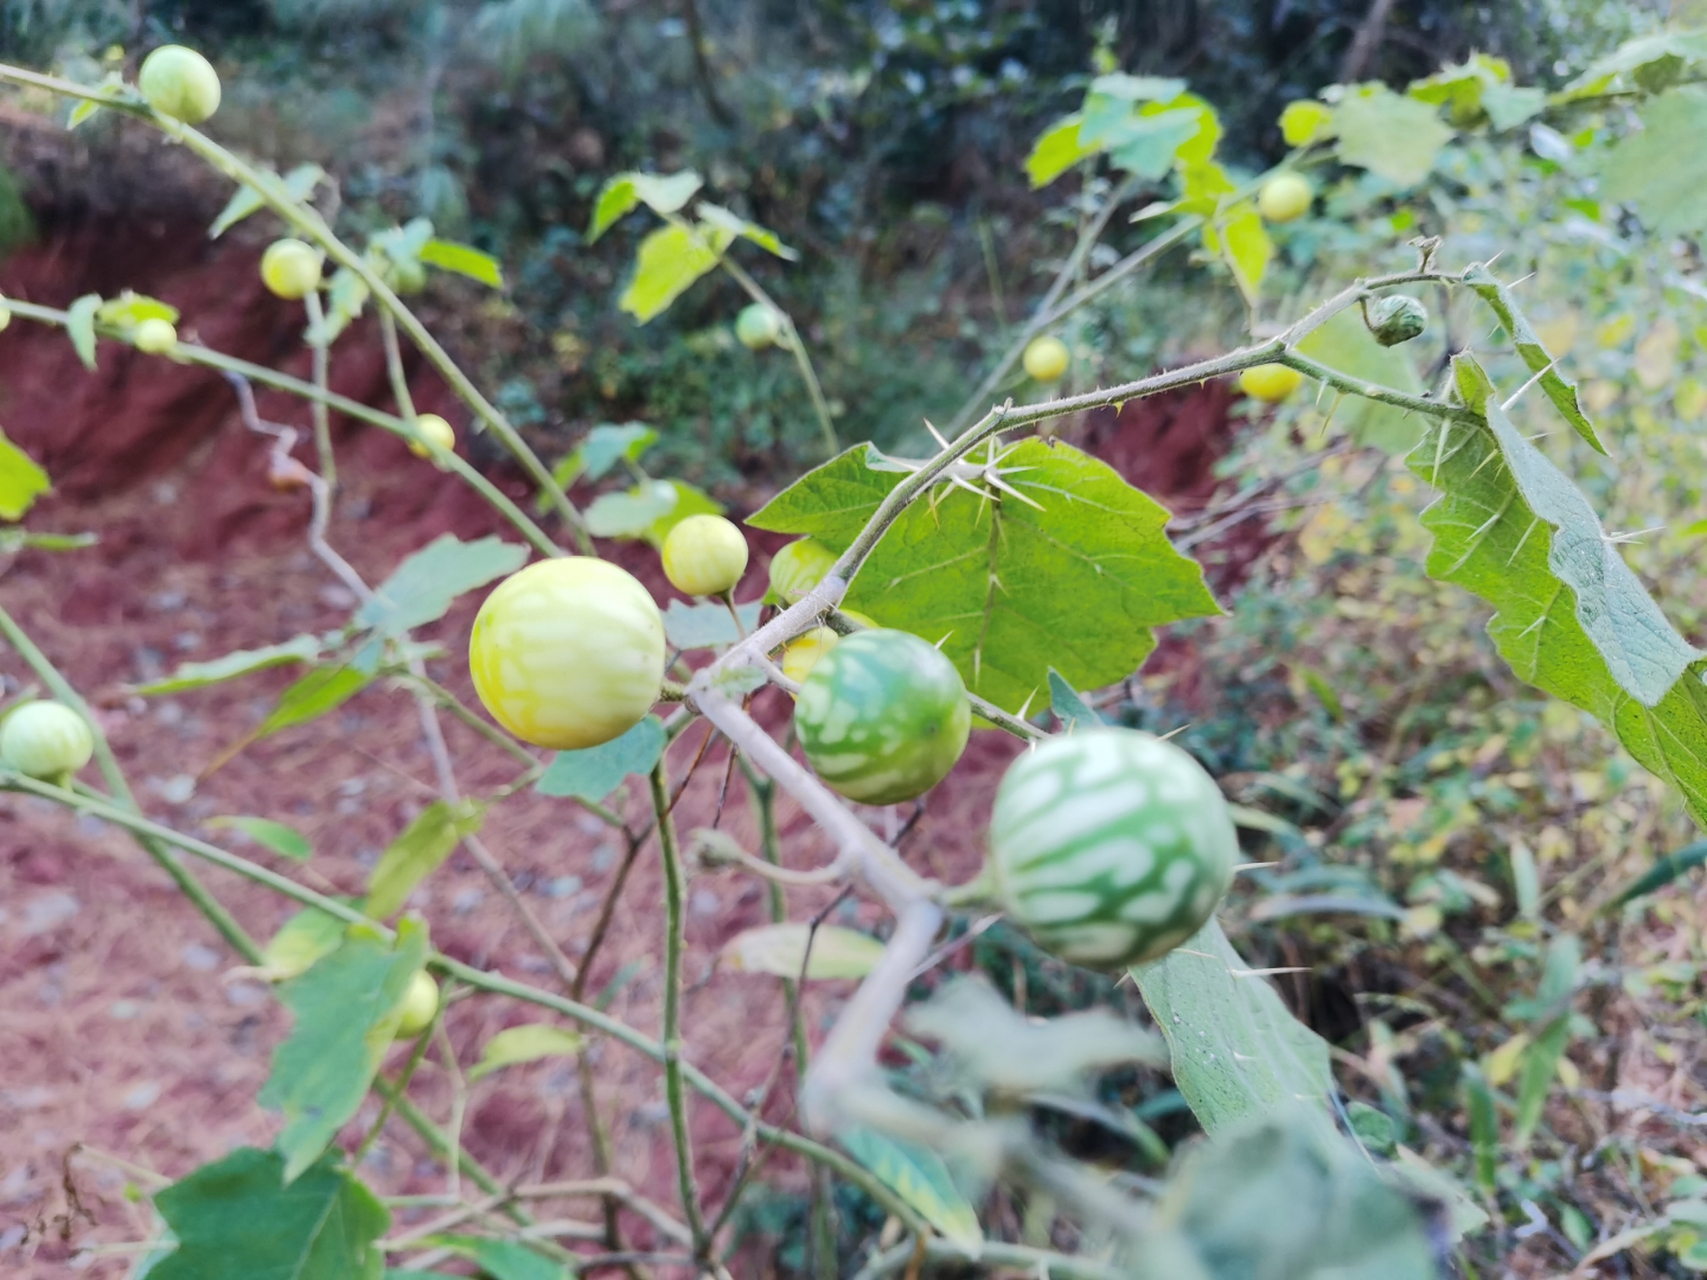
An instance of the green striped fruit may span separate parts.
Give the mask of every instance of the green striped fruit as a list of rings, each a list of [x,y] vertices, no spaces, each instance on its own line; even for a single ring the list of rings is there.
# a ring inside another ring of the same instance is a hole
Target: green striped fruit
[[[1052,739],[1013,762],[998,788],[992,816],[988,872],[997,901],[1043,948],[1064,960],[1090,968],[1114,970],[1154,960],[1184,941],[1207,921],[1230,884],[1239,849],[1235,828],[1218,785],[1186,751],[1150,734],[1120,728],[1096,728]]]
[[[819,657],[801,687],[794,720],[807,760],[825,783],[845,797],[866,804],[887,804],[918,797],[946,776],[962,754],[969,735],[971,714],[964,685],[954,665],[927,641],[906,632],[877,627],[843,638]]]

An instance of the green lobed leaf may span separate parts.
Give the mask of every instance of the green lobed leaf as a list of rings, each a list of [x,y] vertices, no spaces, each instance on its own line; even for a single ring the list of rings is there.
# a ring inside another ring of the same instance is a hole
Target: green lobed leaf
[[[1288,147],[1302,147],[1331,136],[1333,131],[1333,110],[1326,104],[1312,100],[1304,99],[1291,102],[1284,109],[1279,119],[1283,139]]]
[[[672,647],[682,650],[717,647],[734,643],[741,637],[727,607],[720,603],[691,605],[672,598],[662,613],[666,637]],[[750,633],[757,628],[762,602],[755,601],[737,606],[741,621],[741,633]]]
[[[567,1280],[568,1274],[564,1266],[518,1242],[490,1238],[458,1235],[437,1235],[428,1237],[421,1242],[425,1246],[448,1249],[475,1262],[491,1280]]]
[[[1655,94],[1678,80],[1687,71],[1707,61],[1707,32],[1664,31],[1632,39],[1591,65],[1555,97],[1560,104],[1619,91],[1640,90]]]
[[[342,1166],[342,1152],[329,1152],[292,1173],[279,1152],[242,1148],[156,1193],[154,1203],[178,1240],[178,1248],[148,1271],[149,1280],[352,1280],[378,1280],[384,1273],[384,1255],[375,1244],[390,1226],[390,1213],[369,1189]]]
[[[274,1145],[284,1160],[283,1179],[288,1184],[310,1168],[363,1103],[401,1016],[401,1005],[414,974],[422,968],[427,955],[426,930],[416,920],[405,918],[392,945],[363,930],[352,930],[340,946],[279,988],[280,1000],[295,1014],[292,1032],[274,1052],[271,1073],[257,1099],[264,1108],[282,1113],[285,1123]]]
[[[355,625],[389,635],[398,635],[441,618],[457,597],[517,570],[528,560],[528,548],[493,536],[466,543],[446,533],[404,560],[354,616]]]
[[[721,250],[709,236],[697,229],[671,225],[654,230],[643,239],[637,253],[634,277],[619,299],[618,306],[633,315],[639,323],[645,324],[667,309],[673,301],[702,276],[715,268],[721,256]]]
[[[39,496],[52,490],[48,474],[6,437],[4,431],[0,429],[0,519],[11,521],[19,520],[27,513]]]
[[[1332,1129],[1325,1103],[1334,1085],[1326,1043],[1290,1013],[1266,978],[1252,973],[1213,919],[1196,934],[1160,960],[1129,971],[1169,1046],[1175,1083],[1206,1131],[1213,1133],[1229,1125],[1278,1113],[1305,1103],[1325,1128]]]
[[[1554,367],[1554,361],[1518,306],[1508,287],[1492,275],[1484,264],[1472,264],[1464,274],[1465,282],[1494,312],[1512,339],[1521,358],[1532,373],[1540,374],[1539,385],[1564,418],[1587,443],[1603,455],[1608,452],[1579,404],[1575,385],[1562,377]]]
[[[1485,120],[1495,131],[1503,131],[1529,120],[1546,107],[1546,93],[1539,89],[1512,86],[1510,65],[1503,59],[1479,52],[1471,55],[1464,63],[1444,68],[1435,75],[1413,82],[1406,90],[1407,95],[1430,105],[1447,105],[1449,118],[1458,128],[1470,128]]]
[[[264,949],[263,962],[271,977],[279,980],[297,977],[341,944],[349,927],[345,921],[318,908],[310,906],[298,911],[283,924]]]
[[[1576,486],[1509,421],[1479,365],[1466,355],[1453,360],[1460,390],[1472,408],[1484,414],[1519,500],[1537,517],[1553,528],[1548,557],[1548,569],[1574,594],[1576,619],[1597,647],[1619,686],[1651,709],[1663,700],[1689,667],[1704,655],[1677,633],[1606,534],[1591,504]]]
[[[427,806],[387,848],[370,874],[364,913],[380,920],[400,910],[414,888],[444,862],[463,839],[481,829],[486,807],[467,799],[453,806],[442,800]]]
[[[1642,766],[1679,788],[1695,821],[1707,826],[1707,690],[1695,652],[1676,634],[1606,538],[1585,499],[1539,451],[1516,431],[1491,398],[1472,389],[1469,400],[1487,404],[1490,422],[1438,421],[1406,460],[1413,472],[1443,495],[1421,517],[1435,539],[1427,560],[1429,576],[1465,587],[1495,606],[1488,633],[1520,679],[1589,712],[1608,725]],[[1460,385],[1482,378],[1480,369],[1460,358]],[[1529,500],[1532,491],[1550,516],[1545,520]]]
[[[1421,382],[1412,355],[1403,347],[1381,347],[1355,310],[1340,312],[1310,333],[1298,344],[1301,353],[1349,376],[1413,394],[1421,392]],[[1426,428],[1426,423],[1396,407],[1349,394],[1332,400],[1338,393],[1327,389],[1321,394],[1324,406],[1332,401],[1332,420],[1360,444],[1376,447],[1390,454],[1402,454],[1414,446]]]
[[[1058,121],[1038,137],[1023,166],[1033,190],[1047,185],[1082,161],[1099,153],[1100,145],[1080,143],[1080,128],[1084,117],[1082,112],[1072,114]]]
[[[439,238],[431,238],[422,246],[419,256],[421,262],[464,276],[495,289],[502,289],[504,285],[501,266],[496,258],[469,245]]]
[[[1337,153],[1342,163],[1370,170],[1401,188],[1412,188],[1427,177],[1441,148],[1452,139],[1452,130],[1439,119],[1435,108],[1414,98],[1401,96],[1378,84],[1349,88],[1335,109],[1334,126],[1338,138]]]
[[[484,1046],[480,1061],[468,1071],[468,1079],[471,1083],[493,1072],[509,1066],[525,1064],[553,1057],[575,1056],[585,1044],[582,1036],[565,1028],[550,1024],[538,1023],[511,1027],[497,1033]]]
[[[1005,449],[1000,465],[1004,481],[1043,509],[1007,494],[999,502],[947,485],[905,511],[884,537],[851,586],[846,606],[941,645],[972,691],[1013,712],[1046,694],[1051,666],[1077,688],[1099,688],[1130,676],[1155,647],[1154,626],[1220,612],[1196,563],[1175,551],[1163,532],[1169,513],[1105,464],[1067,445],[1031,439]],[[839,554],[846,549],[907,469],[867,445],[856,446],[806,475],[746,522],[755,528],[813,536]]]
[[[281,179],[270,169],[261,170],[263,182],[275,192],[297,202],[305,201],[326,174],[319,164],[306,163],[295,167]],[[264,208],[263,196],[253,187],[245,185],[239,187],[209,229],[209,239],[216,239],[239,222]]]
[[[798,260],[798,253],[782,243],[776,233],[746,219],[721,206],[707,202],[702,202],[696,206],[696,212],[702,223],[720,228],[733,236],[744,238],[764,248],[773,255],[788,261]]]
[[[102,324],[118,328],[132,328],[146,319],[161,319],[174,324],[181,318],[178,309],[157,299],[125,289],[117,298],[101,302],[96,319]]]
[[[66,330],[80,361],[90,371],[96,370],[96,336],[94,327],[96,316],[102,304],[102,298],[96,294],[88,294],[75,299],[67,309]]]
[[[1203,231],[1205,249],[1225,261],[1248,307],[1254,307],[1259,300],[1262,280],[1275,250],[1262,218],[1253,202],[1241,200],[1215,222],[1205,224]]]
[[[821,925],[814,931],[807,924],[791,922],[759,926],[742,931],[726,944],[720,954],[723,963],[736,970],[793,979],[799,977],[804,963],[808,980],[865,978],[886,951],[881,940],[841,926]],[[809,933],[811,949],[807,951]]]
[[[662,722],[649,714],[618,738],[598,746],[581,750],[558,752],[535,786],[536,791],[546,796],[578,798],[596,803],[606,798],[627,776],[648,774],[656,765],[666,744]]]
[[[205,825],[212,828],[234,829],[242,832],[257,843],[281,856],[297,861],[307,861],[312,855],[312,847],[307,839],[288,825],[267,819],[253,816],[221,816],[207,819]]]
[[[695,487],[682,481],[647,481],[626,491],[600,495],[585,511],[587,530],[596,537],[644,540],[659,548],[674,525],[693,514],[720,514],[724,508]]]
[[[323,648],[321,641],[312,635],[300,635],[289,641],[257,649],[235,651],[214,660],[181,664],[171,676],[136,687],[136,692],[149,696],[173,693],[217,683],[254,672],[279,666],[313,661],[319,657]]]
[[[573,452],[580,462],[576,478],[582,475],[591,480],[600,479],[621,461],[637,462],[658,439],[658,431],[642,423],[630,422],[621,424],[602,423],[592,428]]]
[[[1227,1280],[1251,1277],[1333,1277],[1337,1280],[1433,1280],[1440,1275],[1430,1224],[1421,1207],[1351,1142],[1318,1122],[1314,1111],[1293,1107],[1213,1134],[1181,1159],[1160,1196],[1129,1273],[1135,1276]]]
[[[1072,732],[1078,728],[1093,728],[1103,724],[1104,720],[1054,668],[1049,668],[1048,675],[1051,709],[1059,721],[1062,732]]]
[[[960,1192],[941,1157],[933,1150],[894,1138],[864,1127],[850,1127],[837,1134],[838,1141],[854,1158],[929,1223],[949,1242],[974,1259],[982,1252],[983,1236],[974,1208]]]
[[[1644,129],[1638,134],[1622,139],[1609,150],[1600,164],[1601,194],[1604,199],[1632,205],[1646,226],[1659,236],[1687,235],[1707,229],[1707,202],[1701,195],[1707,184],[1707,155],[1698,143],[1707,127],[1707,87],[1688,85],[1671,90],[1645,104],[1638,113]]]
[[[254,733],[254,741],[264,738],[289,727],[308,722],[338,707],[365,688],[373,677],[351,666],[317,667],[283,691],[276,706]]]

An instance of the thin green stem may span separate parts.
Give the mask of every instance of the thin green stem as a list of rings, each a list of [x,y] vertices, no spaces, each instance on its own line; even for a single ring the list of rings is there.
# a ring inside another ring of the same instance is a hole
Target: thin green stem
[[[394,1089],[389,1096],[382,1095],[382,1105],[380,1113],[357,1148],[350,1163],[358,1164],[377,1140],[399,1099],[406,1095],[406,1091],[426,1053],[432,1037],[433,1028],[437,1026],[443,1011],[442,999],[440,1008],[435,1011],[433,1022],[414,1039],[409,1056],[397,1078]]]
[[[268,386],[313,402],[319,402],[339,412],[378,427],[411,443],[419,439],[413,424],[339,394],[317,388],[313,384],[278,371],[190,343],[180,342],[172,351],[173,360],[240,375],[257,384]],[[549,557],[565,554],[529,516],[482,474],[455,452],[444,452],[438,460],[471,487],[506,518],[538,552]],[[69,317],[65,311],[7,298],[7,309],[20,318],[66,327]],[[113,336],[98,325],[97,332]]]
[[[0,606],[0,632],[58,700],[79,713],[89,726],[95,742],[95,761],[104,781],[119,803],[132,813],[141,813],[110,744],[88,704],[4,608]],[[161,867],[229,945],[251,964],[261,963],[263,951],[216,897],[191,873],[158,836],[138,833],[137,843]]]
[[[784,343],[794,360],[818,420],[828,457],[834,457],[840,450],[831,412],[808,352],[792,319],[739,263],[724,254],[721,264],[724,269],[754,301],[768,308],[778,316],[782,323]]]
[[[706,1257],[709,1245],[694,1178],[692,1147],[683,1082],[682,1043],[680,1028],[681,968],[683,945],[685,881],[671,812],[665,760],[662,756],[649,775],[663,865],[665,893],[665,927],[664,999],[662,1037],[666,1098],[670,1111],[684,1217],[692,1235],[697,1256]]]
[[[477,1161],[457,1145],[397,1087],[383,1076],[376,1076],[373,1086],[384,1104],[392,1106],[398,1115],[420,1136],[434,1156],[447,1160],[451,1158],[454,1146],[457,1163],[462,1173],[489,1195],[507,1196],[509,1189]],[[515,1221],[524,1225],[532,1224],[532,1216],[513,1203],[506,1202],[502,1207],[503,1211]]]
[[[309,324],[313,384],[323,395],[329,391],[329,345],[324,333],[325,314],[318,292],[313,289],[303,297]],[[329,414],[325,398],[317,397],[309,402],[320,475],[330,492],[335,492],[337,487],[336,462],[330,433]]]
[[[382,338],[388,373],[399,416],[413,425],[417,417],[401,356],[395,320],[389,311],[381,310],[380,319]]]
[[[830,1196],[821,1176],[813,1177],[808,1226],[814,1269],[822,1280],[833,1280],[835,1273],[835,1237]],[[781,866],[780,838],[775,815],[776,782],[758,775],[744,757],[736,753],[745,773],[759,819],[762,856],[770,865]],[[797,1097],[810,1065],[810,1048],[799,982],[793,978],[781,979],[790,1018],[790,1031],[793,1047],[795,1083]],[[787,921],[786,890],[774,880],[768,882],[769,905],[772,921],[779,924]],[[722,1213],[726,1218],[737,1202],[733,1192]]]

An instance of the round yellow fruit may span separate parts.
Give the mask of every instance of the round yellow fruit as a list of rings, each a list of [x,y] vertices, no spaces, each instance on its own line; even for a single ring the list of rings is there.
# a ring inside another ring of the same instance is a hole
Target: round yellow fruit
[[[433,456],[434,449],[447,452],[455,448],[456,434],[449,422],[441,416],[431,413],[418,415],[415,421],[416,429],[424,439],[409,442],[409,450],[417,457],[428,458]]]
[[[785,647],[782,657],[782,669],[785,675],[798,684],[804,681],[820,658],[832,648],[843,637],[830,626],[820,626],[803,633]],[[842,616],[868,629],[875,628],[879,625],[866,615],[850,610],[840,610]]]
[[[555,750],[580,750],[614,740],[638,723],[658,700],[665,664],[665,636],[660,612],[644,585],[620,567],[594,557],[563,557],[535,563],[510,576],[488,596],[475,619],[469,650],[470,671],[480,701],[499,723],[523,741]]]
[[[9,306],[6,305],[4,299],[0,299],[0,331],[4,331],[10,323],[12,318],[12,312]]]
[[[1262,217],[1269,222],[1282,223],[1297,219],[1309,211],[1313,200],[1313,193],[1308,181],[1299,174],[1287,172],[1276,175],[1263,184],[1258,197],[1258,210]]]
[[[176,328],[169,322],[159,318],[149,318],[137,323],[133,335],[133,341],[136,348],[144,353],[158,355],[171,351],[177,344]]]
[[[697,596],[719,596],[733,589],[739,582],[748,564],[749,548],[739,528],[723,516],[700,514],[683,519],[672,528],[666,537],[661,552],[664,571],[671,584],[684,593]]]
[[[153,50],[144,61],[138,75],[138,87],[149,105],[161,114],[191,125],[199,124],[212,116],[220,105],[221,87],[218,75],[206,58],[196,51],[177,45],[169,45]]]
[[[1026,373],[1038,382],[1051,383],[1061,379],[1070,364],[1070,354],[1066,345],[1058,338],[1046,335],[1034,339],[1025,349],[1022,361]]]
[[[264,253],[261,264],[262,279],[269,291],[286,300],[299,300],[319,287],[322,270],[322,257],[319,251],[303,241],[287,238],[272,243]]]
[[[817,585],[834,565],[837,557],[830,549],[810,538],[802,538],[779,549],[772,558],[769,567],[770,590],[787,604],[796,603]]]
[[[416,970],[403,999],[401,1016],[395,1032],[396,1039],[412,1039],[426,1030],[438,1013],[440,1002],[440,990],[434,979],[424,970]]]
[[[1271,363],[1255,366],[1242,371],[1239,376],[1240,387],[1249,396],[1268,403],[1277,403],[1289,397],[1302,382],[1302,374],[1289,366]]]

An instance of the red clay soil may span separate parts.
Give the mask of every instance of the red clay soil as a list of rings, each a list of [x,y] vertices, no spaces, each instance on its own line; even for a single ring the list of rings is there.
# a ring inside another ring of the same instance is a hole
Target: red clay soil
[[[263,441],[244,431],[220,377],[104,344],[94,376],[80,368],[63,333],[16,321],[0,339],[0,425],[53,474],[57,490],[30,515],[31,529],[97,532],[98,546],[70,554],[25,553],[0,568],[0,601],[93,702],[147,813],[329,892],[358,894],[379,851],[436,795],[410,697],[375,686],[326,717],[254,745],[208,775],[209,766],[263,717],[291,674],[276,671],[178,696],[143,700],[125,689],[177,664],[339,627],[350,616],[350,595],[305,548],[306,497],[266,485]],[[29,798],[0,798],[0,1271],[29,1279],[62,1275],[76,1251],[150,1236],[149,1209],[124,1194],[127,1182],[177,1178],[240,1144],[267,1144],[278,1123],[254,1101],[287,1017],[143,851],[115,829]],[[223,351],[301,372],[300,314],[258,286],[254,250],[165,224],[120,239],[99,226],[60,234],[0,270],[2,293],[61,306],[83,292],[131,288],[170,300],[185,313],[180,329]],[[719,947],[768,915],[761,883],[728,870],[697,874],[689,885],[685,1053],[740,1099],[771,1075],[784,1051],[783,1003],[775,980],[715,968]],[[370,583],[436,536],[507,533],[483,501],[382,432],[337,422],[342,497],[330,537]],[[567,955],[578,958],[619,859],[620,840],[575,804],[525,792],[493,808],[484,838]],[[589,1177],[593,1170],[572,1066],[558,1060],[496,1073],[470,1087],[465,1131],[468,1150],[505,1182]],[[552,972],[480,870],[460,852],[412,898],[447,954],[550,988]],[[661,1076],[654,1064],[617,1045],[589,1049],[616,1150],[616,1173],[666,1207],[678,1203]],[[1224,399],[1215,391],[1151,417],[1095,426],[1117,462],[1152,490],[1201,498],[1224,429]],[[588,990],[626,974],[610,1011],[652,1035],[659,1029],[661,883],[656,845],[646,846],[625,889]],[[990,787],[1016,748],[1003,734],[981,733],[904,846],[921,871],[958,880],[976,868]],[[364,1160],[363,1175],[386,1194],[437,1193],[444,1180],[416,1137],[396,1122]],[[741,1148],[741,1133],[711,1106],[693,1106],[701,1192],[719,1204]],[[465,1068],[497,1029],[545,1016],[512,1002],[479,997],[452,1006],[447,1025]],[[255,937],[268,937],[291,913],[283,899],[225,872],[195,868]],[[313,860],[293,866],[208,821],[238,813],[290,823],[313,841]],[[459,724],[446,725],[464,789],[478,796],[510,781],[515,763]],[[377,344],[360,331],[339,347],[335,388],[372,404],[390,405]],[[467,598],[424,635],[446,647],[430,673],[474,703],[460,655],[478,598]],[[683,832],[713,823],[726,757],[713,747],[674,811]],[[784,800],[780,814],[787,861],[812,867],[830,852],[806,817]],[[444,1071],[429,1063],[416,1088],[427,1113],[445,1122],[453,1095]],[[753,849],[756,826],[737,778],[720,825]],[[619,544],[602,550],[669,596],[649,550]],[[816,1040],[850,988],[815,984],[807,1013]],[[417,378],[417,407],[464,420],[440,386]],[[306,427],[303,406],[264,394],[262,416]],[[31,681],[22,661],[0,651],[8,697]],[[109,1252],[86,1265],[91,1277],[124,1275],[128,1256]],[[697,726],[670,753],[679,779],[702,741]],[[786,1073],[765,1114],[786,1123],[791,1106]],[[775,690],[760,696],[762,717],[780,726],[787,703]],[[841,919],[876,929],[882,913],[850,904]],[[795,891],[790,910],[799,919],[826,899]],[[377,1113],[371,1101],[344,1137],[351,1145]],[[499,469],[493,477],[521,502],[526,487]],[[557,1209],[590,1220],[597,1208],[584,1200]],[[648,808],[637,787],[626,800],[631,817]],[[789,1183],[799,1175],[779,1159],[770,1173]],[[633,1239],[651,1239],[642,1221],[624,1219]]]

